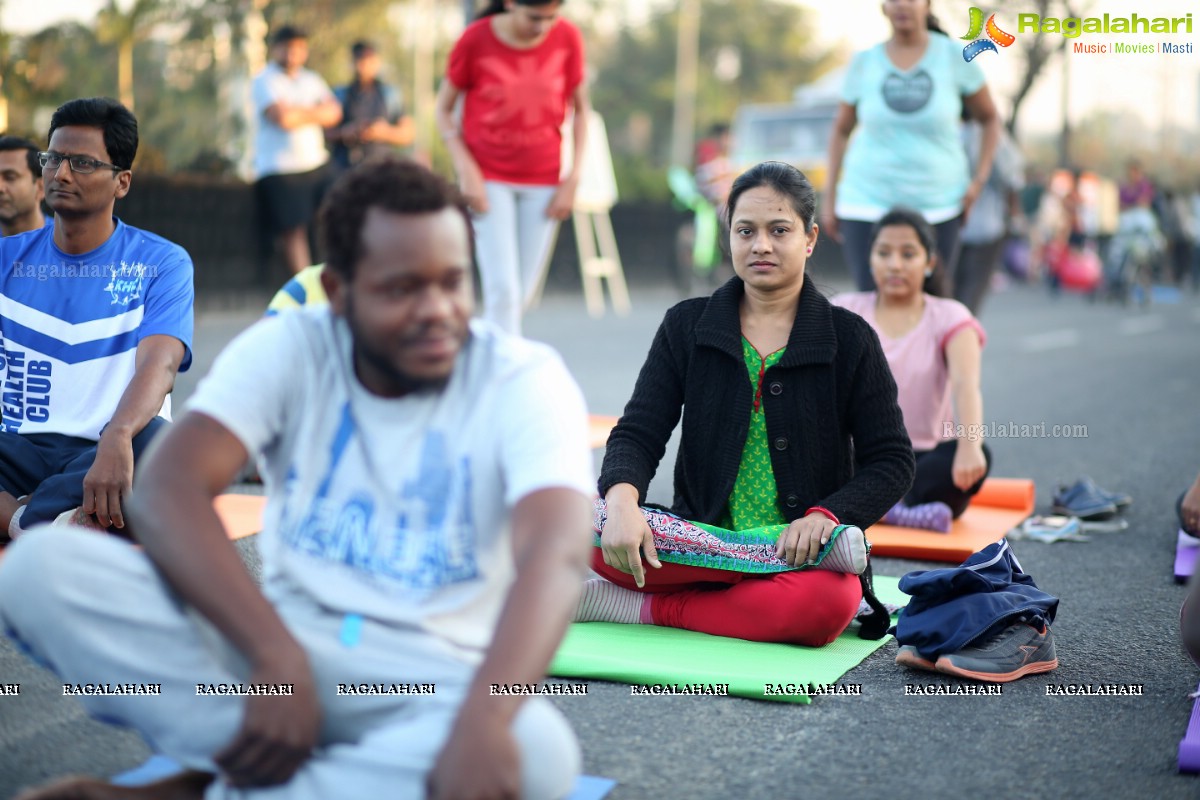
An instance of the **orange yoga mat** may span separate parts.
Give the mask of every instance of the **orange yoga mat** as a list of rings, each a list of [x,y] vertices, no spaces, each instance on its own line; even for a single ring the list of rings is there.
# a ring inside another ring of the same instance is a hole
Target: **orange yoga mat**
[[[226,493],[219,496],[214,500],[214,507],[225,528],[230,539],[235,540],[259,533],[262,529],[262,513],[267,501],[265,496]],[[3,555],[5,549],[0,546],[0,559]]]
[[[589,435],[590,447],[594,449],[598,449],[605,446],[609,435],[612,429],[616,424],[619,418],[614,416],[594,415],[589,415]]]
[[[1036,491],[1033,480],[1012,478],[988,478],[963,515],[955,521],[949,534],[883,524],[872,525],[865,533],[872,544],[872,555],[961,563],[973,553],[998,540],[1032,514],[1035,506]]]
[[[227,493],[219,496],[214,500],[214,507],[224,526],[230,539],[235,540],[258,533],[262,530],[262,516],[267,498],[264,496]]]

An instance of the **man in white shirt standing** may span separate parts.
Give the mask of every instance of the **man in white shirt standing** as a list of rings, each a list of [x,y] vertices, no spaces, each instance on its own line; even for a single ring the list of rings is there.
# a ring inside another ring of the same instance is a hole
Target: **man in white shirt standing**
[[[121,540],[67,528],[44,529],[18,539],[0,563],[0,627],[69,684],[161,686],[160,697],[85,696],[86,709],[139,730],[154,749],[188,768],[137,796],[294,800],[346,798],[560,798],[569,794],[580,765],[578,747],[565,719],[543,697],[532,698],[574,611],[590,545],[590,498],[594,492],[584,402],[577,386],[554,351],[474,319],[470,214],[457,189],[424,168],[393,156],[352,167],[332,188],[321,213],[328,264],[321,278],[331,303],[269,318],[248,329],[222,354],[177,423],[167,431],[139,474],[128,513],[141,551]],[[213,510],[212,501],[257,454],[269,498],[259,543],[264,566],[262,590],[253,584]],[[31,798],[116,796],[106,784],[77,780],[36,791]]]
[[[342,117],[342,108],[327,84],[320,76],[304,67],[308,57],[307,35],[297,27],[283,26],[272,36],[267,67],[253,80],[253,101],[258,123],[254,163],[258,201],[263,223],[282,251],[290,271],[294,274],[312,263],[308,239],[308,225],[314,216],[329,181],[329,154],[325,148],[324,129],[338,124]]]

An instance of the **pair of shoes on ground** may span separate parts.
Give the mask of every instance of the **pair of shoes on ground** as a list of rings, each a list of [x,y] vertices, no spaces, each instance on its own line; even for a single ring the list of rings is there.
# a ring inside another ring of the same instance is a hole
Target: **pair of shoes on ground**
[[[996,683],[1010,682],[1026,675],[1051,671],[1058,667],[1053,635],[1048,625],[1042,622],[1040,628],[1024,621],[1009,626],[981,643],[968,646],[954,653],[940,656],[935,662],[921,656],[913,645],[900,646],[895,661],[899,666],[938,672],[964,678]]]
[[[1059,486],[1053,496],[1052,509],[1055,514],[1077,517],[1084,520],[1095,519],[1104,519],[1112,516],[1132,503],[1132,498],[1127,494],[1109,491],[1098,486],[1090,477],[1084,476],[1070,486]]]
[[[1083,533],[1083,525],[1079,517],[1055,515],[1044,516],[1036,515],[1028,518],[1019,526],[1010,531],[1009,535],[1012,540],[1027,539],[1048,543],[1060,541],[1090,541]]]

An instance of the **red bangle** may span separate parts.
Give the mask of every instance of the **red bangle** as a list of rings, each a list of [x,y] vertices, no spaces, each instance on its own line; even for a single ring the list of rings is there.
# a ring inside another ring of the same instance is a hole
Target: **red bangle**
[[[837,516],[829,510],[820,506],[814,506],[805,511],[805,516],[815,512],[821,513],[829,519],[836,525],[841,524]]]

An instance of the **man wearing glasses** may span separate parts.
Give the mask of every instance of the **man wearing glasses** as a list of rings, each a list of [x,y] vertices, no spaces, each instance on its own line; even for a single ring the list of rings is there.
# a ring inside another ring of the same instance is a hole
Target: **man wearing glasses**
[[[170,413],[170,394],[176,373],[190,367],[193,323],[192,261],[184,249],[158,236],[129,226],[113,216],[114,202],[129,192],[138,139],[137,120],[129,110],[110,98],[72,99],[57,109],[51,119],[48,149],[38,154],[46,201],[54,214],[54,225],[0,242],[0,544],[37,524],[60,520],[118,531],[126,525],[122,505],[131,488],[135,460]]]

